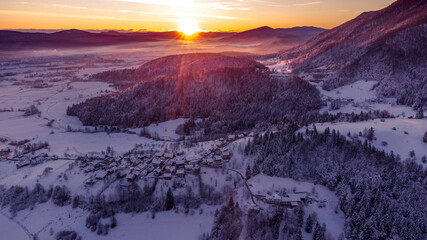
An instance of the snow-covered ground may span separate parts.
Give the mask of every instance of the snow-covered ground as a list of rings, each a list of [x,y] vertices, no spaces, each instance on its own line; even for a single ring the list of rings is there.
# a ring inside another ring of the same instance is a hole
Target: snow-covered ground
[[[395,104],[396,99],[390,99],[378,98],[375,93],[374,86],[377,82],[371,81],[360,80],[353,83],[328,91],[322,89],[322,81],[311,81],[310,83],[317,87],[322,95],[327,104],[319,112],[328,112],[332,114],[343,113],[353,113],[358,114],[363,111],[364,112],[379,110],[385,110],[397,118],[391,119],[386,119],[381,121],[380,119],[363,122],[320,123],[316,124],[317,130],[322,131],[327,127],[338,130],[343,134],[351,133],[351,135],[363,133],[365,129],[374,128],[376,138],[373,142],[374,146],[389,153],[392,151],[400,156],[402,160],[408,159],[410,151],[414,151],[416,155],[416,161],[421,164],[427,166],[427,164],[421,162],[421,158],[427,154],[427,146],[423,141],[424,134],[427,130],[427,118],[421,119],[408,119],[415,116],[415,112],[411,107]],[[283,67],[287,67],[286,62],[279,59],[271,59],[266,61],[271,69],[277,70],[278,66]],[[340,106],[336,109],[331,109],[332,101],[338,101]],[[309,80],[312,79],[304,72],[302,76]],[[328,71],[324,68],[319,68],[318,71]]]
[[[2,239],[30,239],[22,228],[18,224],[27,226],[29,232],[33,234],[36,233],[39,239],[55,239],[55,234],[60,231],[67,230],[71,230],[75,231],[84,239],[103,239],[108,240],[119,239],[138,240],[136,239],[162,240],[185,239],[197,239],[201,234],[210,232],[214,217],[215,207],[203,206],[192,214],[176,213],[172,211],[156,213],[155,217],[153,220],[150,212],[146,212],[135,214],[123,214],[121,213],[116,215],[117,223],[117,227],[109,230],[109,234],[105,236],[100,236],[86,228],[85,223],[86,216],[90,213],[80,209],[72,209],[70,206],[66,207],[59,207],[49,202],[38,205],[32,210],[23,210],[12,220],[7,218],[8,214],[0,215],[0,230],[2,233]],[[107,223],[109,218],[101,220]]]
[[[8,63],[0,70],[0,74],[13,73],[11,77],[0,77],[0,137],[8,139],[6,143],[0,143],[0,147],[12,147],[9,141],[29,139],[31,143],[48,142],[49,148],[38,151],[52,155],[62,156],[75,155],[82,156],[95,152],[101,152],[110,147],[119,154],[126,152],[139,145],[146,150],[170,149],[174,148],[182,150],[183,146],[174,142],[180,137],[176,133],[177,127],[188,119],[177,119],[161,123],[152,124],[144,129],[160,141],[138,136],[142,128],[130,129],[132,133],[86,133],[85,129],[90,131],[95,128],[83,126],[77,118],[65,115],[67,107],[93,97],[115,90],[106,83],[88,81],[88,75],[111,69],[135,67],[148,60],[166,53],[166,48],[174,46],[164,48],[143,49],[147,55],[127,54],[116,54],[115,56],[69,55],[65,52],[53,57],[30,58]],[[110,230],[109,235],[100,237],[85,227],[85,219],[89,213],[79,208],[72,210],[70,206],[59,207],[48,201],[47,203],[39,204],[32,210],[28,209],[20,211],[14,219],[9,219],[8,209],[2,209],[0,216],[0,231],[5,239],[31,239],[30,234],[37,234],[40,239],[54,239],[54,233],[63,230],[74,230],[85,239],[197,239],[199,235],[210,231],[214,218],[213,213],[218,206],[204,206],[187,215],[173,211],[157,213],[155,219],[151,219],[151,213],[129,214],[117,213],[118,227]],[[427,148],[422,139],[427,127],[427,119],[418,120],[407,118],[414,115],[414,110],[405,106],[396,106],[391,99],[377,99],[372,88],[376,82],[361,81],[330,91],[323,91],[320,81],[311,81],[320,91],[328,105],[321,110],[333,113],[341,112],[346,113],[374,110],[387,110],[398,118],[350,123],[330,123],[316,124],[318,131],[322,131],[327,127],[338,130],[343,134],[349,132],[353,136],[373,126],[375,132],[374,147],[400,155],[402,160],[409,158],[409,152],[414,150],[417,163],[421,163],[421,157],[427,154]],[[36,183],[41,183],[46,189],[50,186],[63,185],[67,186],[73,194],[93,195],[100,194],[108,200],[112,192],[120,183],[101,180],[89,187],[85,185],[85,181],[93,176],[93,172],[86,173],[67,160],[54,160],[35,165],[17,169],[16,162],[0,161],[0,186],[9,187],[13,185],[27,186],[31,190]],[[284,190],[310,193],[317,200],[305,207],[306,213],[317,212],[319,223],[325,223],[330,234],[336,238],[344,232],[345,215],[337,209],[338,201],[336,195],[325,187],[305,182],[298,182],[291,179],[257,175],[248,181],[252,193],[262,195]],[[253,166],[252,160],[243,155],[243,149],[250,137],[244,137],[227,146],[232,154],[232,159],[222,168],[201,167],[201,178],[204,184],[212,186],[215,190],[227,194],[234,194],[235,200],[245,206],[253,204],[242,178],[236,171],[244,173],[247,166]],[[212,150],[219,143],[215,141],[207,141],[185,149],[185,156],[189,159],[200,156],[203,152]],[[291,70],[287,62],[277,59],[271,59],[263,62],[274,70],[278,76],[287,75]],[[172,184],[170,180],[158,180],[154,195],[163,196]],[[195,191],[199,188],[198,176],[188,175],[181,180]],[[22,110],[27,108],[33,104],[41,113],[25,117]],[[340,109],[330,110],[329,105],[336,100],[341,101]],[[176,188],[174,194],[185,194],[186,188]],[[41,81],[45,84],[43,88],[34,87],[34,81]],[[142,187],[146,181],[154,180],[145,178],[135,181]],[[304,239],[311,239],[312,235],[304,233]],[[121,49],[125,52],[131,52],[131,49]],[[12,107],[14,111],[3,111]],[[326,206],[319,205],[323,200]]]
[[[272,194],[286,190],[287,193],[292,193],[294,189],[297,192],[304,192],[312,194],[317,201],[315,201],[307,206],[306,211],[306,215],[312,212],[316,212],[317,214],[319,223],[325,223],[327,228],[327,233],[329,233],[337,239],[345,230],[344,226],[345,220],[345,216],[343,212],[338,209],[338,213],[334,213],[339,203],[338,197],[334,193],[324,186],[314,184],[306,182],[298,182],[292,179],[286,178],[273,177],[262,175],[258,175],[248,180],[248,182],[253,193],[261,195]],[[319,207],[318,201],[325,201],[325,206]],[[305,239],[311,239],[308,233]]]
[[[377,149],[384,150],[389,153],[392,151],[395,155],[399,154],[402,160],[409,158],[409,152],[414,151],[417,162],[427,167],[427,164],[421,162],[422,156],[427,155],[427,144],[423,142],[423,138],[424,134],[427,130],[427,119],[415,119],[397,118],[395,119],[373,120],[361,122],[349,123],[345,122],[337,123],[322,123],[316,124],[317,130],[323,132],[326,127],[340,131],[341,134],[347,134],[349,131],[353,137],[354,134],[358,135],[360,131],[363,133],[365,129],[369,129],[373,126],[375,138],[372,143]],[[364,140],[362,136],[360,140]]]
[[[31,240],[32,239],[18,223],[8,217],[7,215],[0,212],[0,226],[1,238],[4,239],[18,239],[23,240],[27,239]]]

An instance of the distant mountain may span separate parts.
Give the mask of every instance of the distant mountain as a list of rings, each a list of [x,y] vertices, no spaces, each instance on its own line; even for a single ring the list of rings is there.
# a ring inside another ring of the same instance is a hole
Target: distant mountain
[[[299,46],[281,53],[281,58],[291,60],[291,65],[295,72],[320,72],[328,74],[325,78],[323,88],[327,90],[333,89],[358,80],[371,80],[380,81],[375,90],[382,96],[397,98],[398,103],[410,105],[426,103],[427,91],[427,1],[421,0],[399,0],[386,8],[378,11],[364,13],[353,20],[331,30],[322,33],[310,40]]]
[[[177,39],[181,38],[180,34],[174,31],[162,32],[124,32],[110,31],[95,33],[80,30],[73,29],[50,33],[44,33],[24,32],[0,30],[0,50],[14,50],[22,48],[35,48],[54,47],[59,48],[64,47],[99,46],[137,42],[153,42],[157,41]],[[228,36],[234,33],[209,32],[204,33],[200,33],[199,36],[201,39],[206,38],[220,38]]]
[[[134,72],[141,77],[141,81],[135,86],[117,94],[90,99],[80,104],[74,105],[67,109],[67,114],[78,117],[85,125],[103,125],[133,127],[139,127],[154,123],[182,117],[189,118],[209,118],[204,127],[205,131],[221,133],[250,129],[260,124],[280,122],[287,118],[292,119],[303,117],[307,113],[320,107],[321,102],[318,90],[307,82],[297,78],[290,78],[286,81],[271,78],[268,68],[252,60],[215,54],[188,54],[164,57],[145,64]]]
[[[269,39],[274,38],[286,41],[290,43],[292,42],[296,42],[300,43],[325,31],[325,29],[313,27],[305,27],[283,28],[278,28],[276,29],[266,26],[258,28],[238,33],[229,37],[222,39],[228,41],[252,41]]]
[[[102,33],[94,33],[74,29],[51,33],[34,33],[10,31],[0,31],[0,50],[11,50],[23,48],[29,48],[58,47],[56,48],[65,47],[94,46],[99,46],[132,42],[137,42],[156,41],[161,40],[151,36],[137,35],[129,35],[126,33],[114,33],[110,32]]]

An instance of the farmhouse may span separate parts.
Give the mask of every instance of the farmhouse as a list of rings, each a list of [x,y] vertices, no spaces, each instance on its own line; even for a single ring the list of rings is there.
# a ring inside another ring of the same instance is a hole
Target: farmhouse
[[[16,164],[17,169],[27,166],[31,164],[30,160],[24,160],[26,161],[22,161]]]
[[[183,159],[178,159],[176,162],[176,166],[177,168],[181,168],[185,166],[185,160]]]
[[[103,171],[104,170],[97,172],[97,173],[95,177],[95,178],[99,180],[103,179],[108,176],[108,172],[107,171]]]
[[[300,194],[288,194],[284,197],[282,197],[277,194],[272,194],[274,195],[267,195],[264,200],[265,200],[266,203],[283,206],[294,207],[298,206],[302,201],[299,195]]]
[[[171,173],[165,173],[163,176],[164,179],[167,180],[171,180],[172,178],[172,177]]]
[[[178,169],[176,173],[176,176],[181,177],[185,177],[185,170],[183,169]]]

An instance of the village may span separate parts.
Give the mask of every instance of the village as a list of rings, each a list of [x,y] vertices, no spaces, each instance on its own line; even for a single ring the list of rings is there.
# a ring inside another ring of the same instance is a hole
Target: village
[[[190,174],[197,175],[201,173],[201,167],[214,168],[221,168],[234,171],[240,174],[243,180],[247,181],[243,175],[236,170],[232,169],[225,165],[233,157],[228,144],[253,134],[248,134],[232,135],[209,142],[208,147],[194,147],[195,154],[189,154],[189,148],[169,150],[166,148],[154,148],[148,149],[144,148],[129,152],[122,155],[115,152],[93,152],[84,156],[75,155],[59,157],[55,155],[49,155],[43,151],[37,153],[24,155],[14,159],[15,163],[17,169],[41,164],[47,161],[64,160],[68,160],[71,162],[76,162],[80,170],[86,177],[83,184],[87,187],[94,186],[97,182],[101,182],[106,186],[113,182],[118,181],[120,186],[126,188],[136,181],[150,178],[154,179],[171,180],[185,179],[186,175]],[[321,205],[322,201],[316,200],[309,192],[298,192],[294,191],[291,193],[274,191],[273,193],[268,192],[264,194],[253,194],[250,183],[247,189],[253,197],[253,208],[259,208],[257,202],[269,205],[274,205],[292,208],[308,203],[317,202]],[[4,159],[12,154],[11,147],[3,147],[1,152]]]
[[[165,149],[159,150],[144,150],[119,156],[111,156],[105,155],[93,156],[89,158],[81,158],[79,164],[80,170],[89,176],[84,183],[88,186],[93,185],[98,181],[102,181],[108,178],[110,180],[120,180],[120,185],[124,187],[128,186],[133,182],[139,179],[154,178],[168,180],[185,178],[187,174],[199,174],[201,166],[216,168],[222,168],[224,163],[230,160],[231,154],[229,150],[226,146],[228,142],[225,138],[215,141],[214,147],[207,149],[199,149],[197,153],[190,156],[183,150],[169,151]]]

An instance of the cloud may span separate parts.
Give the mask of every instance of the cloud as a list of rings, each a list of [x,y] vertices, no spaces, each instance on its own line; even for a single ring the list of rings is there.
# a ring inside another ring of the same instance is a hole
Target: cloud
[[[58,7],[66,8],[79,9],[89,9],[86,7],[74,6],[70,5],[54,4],[51,6]]]
[[[232,20],[239,19],[249,19],[247,18],[243,18],[228,16],[217,15],[201,14],[197,14],[179,13],[175,13],[157,12],[142,12],[139,14],[144,15],[163,15],[167,16],[184,17],[194,17],[207,18],[224,19],[228,19]],[[173,19],[174,21],[177,19]]]
[[[91,19],[102,20],[110,20],[131,21],[143,21],[143,19],[138,20],[138,19],[119,18],[115,17],[105,16],[82,15],[67,14],[59,13],[41,12],[29,11],[25,11],[5,10],[0,10],[0,14],[13,15],[22,15],[43,16],[56,17],[77,18]]]
[[[310,2],[304,3],[294,4],[294,6],[307,6],[319,4],[322,2],[318,1],[315,1],[317,2]]]
[[[240,0],[230,1],[205,2],[197,2],[193,0],[114,0],[117,1],[126,2],[130,2],[142,4],[156,5],[171,6],[183,7],[206,8],[210,8],[222,10],[237,10],[246,11],[251,9]]]

